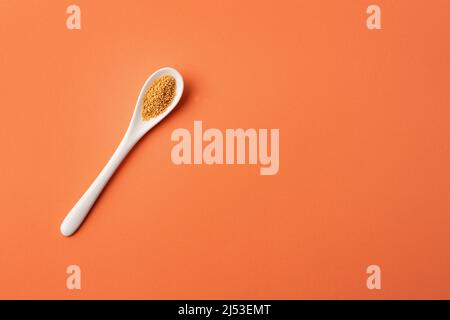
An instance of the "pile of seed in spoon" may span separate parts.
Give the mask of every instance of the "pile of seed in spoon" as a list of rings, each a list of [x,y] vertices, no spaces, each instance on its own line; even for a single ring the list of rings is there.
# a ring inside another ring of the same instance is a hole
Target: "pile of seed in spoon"
[[[175,96],[176,92],[176,81],[174,77],[166,75],[168,76],[163,76],[155,80],[150,86],[146,92],[143,99],[142,110],[142,116],[143,120],[148,120],[161,114],[170,104],[173,100]]]

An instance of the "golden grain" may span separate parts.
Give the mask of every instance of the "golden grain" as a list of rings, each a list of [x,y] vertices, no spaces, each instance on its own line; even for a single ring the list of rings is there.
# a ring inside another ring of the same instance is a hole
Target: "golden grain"
[[[161,114],[170,104],[173,100],[175,96],[176,92],[176,81],[174,77],[170,76],[162,76],[154,81],[150,86],[144,95],[142,107],[142,112],[141,112],[143,120],[148,120]]]

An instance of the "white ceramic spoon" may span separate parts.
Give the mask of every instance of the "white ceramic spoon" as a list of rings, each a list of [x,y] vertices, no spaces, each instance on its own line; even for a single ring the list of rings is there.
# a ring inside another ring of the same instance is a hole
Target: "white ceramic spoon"
[[[139,140],[146,133],[167,116],[175,107],[179,101],[183,92],[184,86],[183,78],[178,71],[172,68],[167,67],[158,70],[149,77],[142,88],[138,98],[130,124],[122,140],[113,155],[104,168],[87,190],[67,215],[61,225],[60,230],[64,236],[70,236],[78,229],[87,215],[103,189],[117,168],[128,153]],[[145,94],[150,85],[158,78],[165,75],[169,75],[174,77],[176,81],[176,94],[172,102],[163,113],[146,121],[143,120],[141,115],[142,101]]]

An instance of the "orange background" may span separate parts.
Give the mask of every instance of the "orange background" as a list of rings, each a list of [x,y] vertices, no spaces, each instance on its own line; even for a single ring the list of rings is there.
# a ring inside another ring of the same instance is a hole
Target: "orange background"
[[[0,1],[0,142],[3,151],[0,160],[0,298],[111,298],[180,299],[251,298],[255,299],[352,298],[450,298],[450,138],[449,83],[450,29],[448,23],[449,1],[375,1],[382,9],[382,31],[369,31],[366,27],[366,8],[372,1],[157,1],[75,1],[82,9],[82,31],[68,31],[65,25],[68,1],[4,1]],[[116,173],[81,229],[72,238],[65,238],[58,232],[61,221],[109,159],[127,127],[141,86],[150,73],[163,66],[176,67],[185,77],[186,91],[178,108],[139,143]],[[280,172],[274,176],[261,176],[257,166],[175,166],[170,160],[172,130],[180,127],[192,130],[193,120],[202,120],[204,128],[280,128]],[[82,269],[82,291],[66,290],[66,266],[77,263]],[[366,289],[366,268],[373,263],[382,268],[382,291]]]

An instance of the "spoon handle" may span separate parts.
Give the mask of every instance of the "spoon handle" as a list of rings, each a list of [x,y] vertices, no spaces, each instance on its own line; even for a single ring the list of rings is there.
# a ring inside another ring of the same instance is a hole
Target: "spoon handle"
[[[61,225],[60,230],[64,236],[71,236],[80,226],[92,207],[105,186],[120,164],[125,157],[137,141],[139,139],[132,139],[127,133],[106,165],[91,185],[67,215]]]

